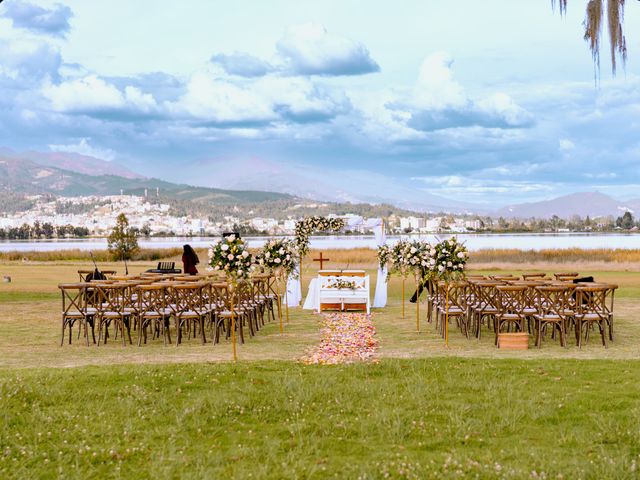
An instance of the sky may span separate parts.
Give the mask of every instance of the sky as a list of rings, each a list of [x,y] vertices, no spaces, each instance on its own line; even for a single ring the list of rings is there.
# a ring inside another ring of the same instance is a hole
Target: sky
[[[640,2],[627,2],[625,24],[629,54],[626,70],[611,76],[607,41],[603,41],[600,80],[596,83],[593,61],[583,37],[584,0],[569,0],[565,18],[552,10],[549,0],[368,1],[332,0],[215,1],[113,0],[106,2],[80,0],[42,1],[6,0],[0,4],[0,147],[23,150],[76,152],[127,165],[141,174],[198,185],[285,191],[324,199],[437,203],[439,197],[485,208],[546,199],[573,192],[598,190],[621,199],[640,197]]]

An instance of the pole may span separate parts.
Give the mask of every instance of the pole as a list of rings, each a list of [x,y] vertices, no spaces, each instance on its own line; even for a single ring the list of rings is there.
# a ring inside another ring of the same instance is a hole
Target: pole
[[[401,292],[402,298],[402,317],[404,320],[405,316],[405,281],[406,279],[403,275],[402,284],[402,294]]]
[[[447,348],[448,346],[448,335],[449,313],[449,284],[447,281],[446,286],[446,308],[445,313],[446,311],[445,318],[445,344]]]
[[[288,298],[288,289],[286,283],[285,284],[285,303],[286,321],[287,325],[289,322],[289,317]]]
[[[420,329],[419,308],[420,303],[419,294],[419,283],[418,276],[416,276],[416,291],[417,295],[416,300],[416,328],[418,333],[420,333]]]
[[[278,299],[279,305],[278,304],[279,322],[279,326],[280,334],[284,333],[283,332],[283,324],[282,305],[282,301],[283,295],[278,295]],[[284,288],[286,293],[286,282]]]
[[[303,256],[301,253],[299,263],[299,269],[298,276],[300,283],[300,293],[302,296],[302,272],[303,260]]]
[[[234,297],[235,293],[233,288],[235,282],[233,282],[230,287],[231,301],[230,300],[231,314],[231,330],[232,338],[233,358],[233,362],[237,362],[236,338],[235,331],[235,314]]]

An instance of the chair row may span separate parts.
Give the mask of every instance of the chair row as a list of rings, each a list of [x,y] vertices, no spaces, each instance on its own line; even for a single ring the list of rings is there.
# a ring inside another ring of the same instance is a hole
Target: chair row
[[[567,332],[573,328],[577,345],[581,348],[583,341],[588,341],[590,332],[597,326],[604,346],[608,347],[608,341],[613,341],[614,298],[617,285],[588,282],[573,283],[566,278],[552,280],[539,276],[521,279],[511,276],[494,277],[472,276],[461,282],[431,282],[428,286],[428,321],[435,319],[436,326],[444,336],[444,319],[452,320],[468,338],[473,334],[479,341],[483,326],[493,333],[497,346],[499,334],[505,331],[527,332],[535,336],[535,343],[539,348],[549,328],[554,339],[558,335],[562,346],[567,346]]]
[[[189,338],[199,338],[202,344],[207,343],[207,334],[217,344],[223,334],[228,338],[231,334],[231,324],[235,323],[235,328],[241,342],[245,341],[245,328],[252,337],[260,330],[267,320],[275,320],[275,310],[280,316],[281,300],[274,287],[274,277],[267,275],[259,275],[250,280],[241,282],[234,286],[220,280],[197,278],[178,281],[171,279],[144,278],[85,282],[58,285],[62,295],[62,346],[67,330],[71,344],[73,326],[78,325],[78,339],[82,333],[88,346],[90,332],[94,344],[107,344],[111,327],[125,346],[127,340],[132,343],[131,330],[138,332],[138,345],[146,344],[150,333],[153,339],[162,337],[165,345],[171,343],[172,323],[176,346],[182,342],[185,335]]]

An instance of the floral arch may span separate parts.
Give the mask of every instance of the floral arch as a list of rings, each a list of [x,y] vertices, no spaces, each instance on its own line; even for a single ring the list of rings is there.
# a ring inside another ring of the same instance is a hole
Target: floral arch
[[[295,226],[295,242],[301,257],[303,257],[309,252],[309,236],[315,232],[338,232],[344,229],[346,225],[344,218],[334,217],[329,217],[313,216],[311,217],[307,217],[297,222]]]

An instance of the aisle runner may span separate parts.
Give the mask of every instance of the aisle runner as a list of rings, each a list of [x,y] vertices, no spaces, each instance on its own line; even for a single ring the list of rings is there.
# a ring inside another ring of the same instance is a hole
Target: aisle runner
[[[347,363],[372,358],[378,346],[375,328],[371,320],[371,316],[361,313],[333,313],[322,315],[321,326],[321,332],[322,338],[319,346],[301,359],[304,364],[330,364]]]

